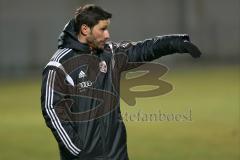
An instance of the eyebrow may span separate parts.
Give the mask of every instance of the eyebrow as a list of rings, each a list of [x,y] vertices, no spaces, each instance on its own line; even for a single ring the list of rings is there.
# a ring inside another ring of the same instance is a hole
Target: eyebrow
[[[108,25],[105,25],[99,28],[103,29],[107,29],[108,27]]]

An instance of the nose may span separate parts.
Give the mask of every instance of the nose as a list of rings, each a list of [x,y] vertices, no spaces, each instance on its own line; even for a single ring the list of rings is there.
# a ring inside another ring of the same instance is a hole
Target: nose
[[[110,37],[109,31],[107,30],[105,30],[104,33],[104,37],[105,39],[109,39]]]

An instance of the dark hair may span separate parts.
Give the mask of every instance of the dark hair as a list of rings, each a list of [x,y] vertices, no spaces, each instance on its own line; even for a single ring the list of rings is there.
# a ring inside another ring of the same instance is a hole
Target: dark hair
[[[80,30],[80,29],[83,24],[86,24],[88,27],[93,28],[97,23],[98,25],[99,20],[106,20],[112,17],[112,14],[107,12],[100,7],[93,4],[88,4],[86,5],[78,8],[75,13],[75,30],[78,34]]]

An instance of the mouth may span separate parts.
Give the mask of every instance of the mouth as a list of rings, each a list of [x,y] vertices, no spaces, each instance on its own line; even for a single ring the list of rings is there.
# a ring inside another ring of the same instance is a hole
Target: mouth
[[[103,44],[104,44],[108,41],[104,40],[102,41],[99,42]]]
[[[104,44],[108,42],[109,40],[109,38],[106,38],[101,41],[100,42],[104,43]]]
[[[107,41],[100,41],[99,45],[102,46],[104,46],[105,45]]]
[[[107,40],[102,40],[98,42],[98,48],[99,48],[103,49],[105,45],[107,42]]]

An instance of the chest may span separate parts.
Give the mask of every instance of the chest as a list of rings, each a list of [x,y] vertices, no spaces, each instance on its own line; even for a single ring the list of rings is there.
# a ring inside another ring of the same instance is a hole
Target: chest
[[[66,66],[70,66],[70,72],[68,73],[71,78],[73,79],[75,85],[76,84],[80,90],[88,87],[91,87],[99,89],[105,89],[107,85],[108,86],[112,84],[113,76],[116,76],[113,72],[112,56],[109,54],[101,54],[97,55],[81,54],[83,55],[76,56],[72,58],[70,63]]]

